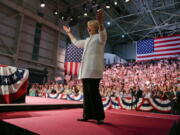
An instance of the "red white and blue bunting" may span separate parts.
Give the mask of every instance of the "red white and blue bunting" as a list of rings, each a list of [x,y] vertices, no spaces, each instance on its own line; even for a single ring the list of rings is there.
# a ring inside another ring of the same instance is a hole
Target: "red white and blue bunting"
[[[83,95],[78,94],[80,95],[70,94],[72,95],[67,95],[67,100],[79,101],[83,101]]]
[[[157,108],[155,109],[161,112],[169,112],[171,109],[171,101],[169,100],[164,100],[157,98],[149,98],[150,104],[154,107],[152,108]]]
[[[144,111],[152,111],[154,109],[152,105],[151,105],[149,100],[147,99],[143,99],[141,104],[138,106],[137,110]]]
[[[171,110],[171,102],[168,100],[164,100],[157,98],[141,98],[137,99],[128,97],[121,98],[123,97],[104,97],[103,96],[102,101],[103,104],[104,110],[111,109],[118,109],[133,110],[146,111],[150,111],[154,110],[160,112],[170,112]],[[76,101],[83,101],[83,95],[78,95],[70,94],[72,95],[56,94],[47,94],[46,98],[47,97],[49,98],[64,99]]]
[[[104,109],[104,110],[111,109],[111,98],[109,97],[103,97],[102,100],[103,105]]]
[[[119,109],[120,107],[119,101],[119,97],[110,97],[111,101],[111,108],[115,109]]]
[[[137,109],[138,106],[142,103],[142,99],[128,98],[120,98],[119,96],[120,105],[122,109],[131,110]]]
[[[46,94],[47,99],[48,98],[61,99],[67,99],[67,95],[58,93],[53,93],[55,94]]]
[[[27,69],[23,69],[15,67],[10,66],[0,65],[0,103],[12,103],[17,100],[24,96],[26,96],[25,95],[27,91],[28,83],[29,71]]]

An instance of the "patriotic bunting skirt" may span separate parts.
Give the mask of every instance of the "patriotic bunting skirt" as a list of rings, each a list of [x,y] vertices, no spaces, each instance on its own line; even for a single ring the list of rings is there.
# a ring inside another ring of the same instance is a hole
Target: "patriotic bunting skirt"
[[[147,111],[151,111],[164,112],[169,113],[171,110],[171,104],[170,100],[164,100],[157,98],[140,98],[138,99],[126,97],[127,98],[117,97],[103,97],[102,99],[104,110],[111,109],[117,109],[132,110]],[[83,96],[82,94],[76,95],[55,94],[47,94],[47,97],[50,98],[64,99],[76,101],[83,101]]]
[[[17,100],[23,96],[25,96],[27,89],[28,85],[28,81],[29,71],[25,69],[21,69],[16,67],[0,65],[0,103],[12,103]]]

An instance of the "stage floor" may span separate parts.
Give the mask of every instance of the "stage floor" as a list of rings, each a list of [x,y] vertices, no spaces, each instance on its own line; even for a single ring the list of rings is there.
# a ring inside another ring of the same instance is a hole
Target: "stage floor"
[[[105,124],[101,125],[97,125],[94,120],[87,122],[80,122],[75,119],[81,118],[82,114],[82,109],[62,109],[60,110],[38,111],[28,111],[12,112],[0,113],[0,119],[4,122],[11,124],[17,127],[23,128],[35,133],[43,135],[98,135],[96,134],[105,135],[161,135],[168,135],[170,131],[174,124],[180,120],[180,116],[177,116],[165,114],[159,114],[143,112],[128,111],[122,110],[107,110],[106,115]]]

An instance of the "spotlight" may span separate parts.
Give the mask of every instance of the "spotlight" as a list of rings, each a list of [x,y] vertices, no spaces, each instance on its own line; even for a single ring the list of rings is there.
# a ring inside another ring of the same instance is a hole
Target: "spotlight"
[[[114,1],[114,5],[118,5],[118,2],[116,1]]]
[[[124,34],[120,37],[124,38],[126,36]]]
[[[111,25],[111,22],[109,21],[108,20],[107,25]]]
[[[59,18],[64,21],[68,20],[67,19],[67,18],[63,13],[59,13]]]
[[[131,0],[125,0],[125,2],[129,2]]]
[[[41,6],[42,8],[45,7],[45,3],[44,0],[41,0],[40,8]]]
[[[64,15],[60,18],[64,21],[68,20],[66,19],[68,18]]]
[[[53,12],[53,15],[56,16],[58,15],[58,10],[56,8]]]
[[[110,2],[107,2],[106,4],[106,8],[109,9],[110,9]]]
[[[84,14],[85,17],[88,15],[86,11]]]
[[[70,17],[70,21],[73,21],[75,19],[72,17]]]
[[[73,26],[77,24],[78,22],[78,18],[76,16],[72,16],[71,15],[70,20],[68,24],[69,26]]]

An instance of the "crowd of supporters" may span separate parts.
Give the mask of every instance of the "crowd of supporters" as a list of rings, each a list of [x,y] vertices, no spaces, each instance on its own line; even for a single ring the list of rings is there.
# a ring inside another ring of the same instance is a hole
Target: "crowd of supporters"
[[[36,96],[45,97],[47,93],[48,94],[58,93],[63,94],[69,94],[67,95],[73,94],[75,95],[82,94],[82,85],[80,85],[80,83],[73,84],[73,85],[68,82],[68,84],[64,83],[60,83],[53,81],[49,81],[51,82],[44,84],[46,85],[34,84],[33,84],[29,91],[29,95],[32,96]],[[75,82],[74,80],[73,82]]]
[[[161,60],[159,61],[153,61],[140,63],[132,62],[124,64],[116,64],[111,66],[107,66],[103,74],[103,78],[100,83],[100,93],[102,97],[112,96],[129,97],[133,96],[137,98],[143,97],[144,98],[152,98],[157,97],[163,99],[168,99],[172,101],[177,99],[177,91],[180,91],[180,60]],[[77,95],[79,94],[83,94],[82,83],[79,79],[73,79],[72,80],[70,76],[66,76],[64,81],[56,82],[50,82],[44,85],[34,84],[30,90],[30,95],[39,96],[44,96],[48,93],[54,93],[73,94]]]
[[[118,64],[106,69],[106,70],[103,74],[103,79],[101,82],[101,86],[100,90],[102,95],[105,96],[121,95],[122,96],[132,96],[133,93],[139,93],[139,96],[144,97],[158,97],[164,99],[173,98],[178,88],[179,82],[180,82],[180,78],[179,71],[180,61],[176,60],[162,60],[160,61],[154,61],[143,63],[129,63],[124,65],[122,64]]]
[[[131,62],[127,64],[117,64],[110,67],[106,67],[106,69],[104,73],[103,74],[103,78],[100,83],[101,84],[99,89],[102,97],[111,96],[118,96],[129,97],[138,92],[140,97],[160,97],[158,98],[167,99],[172,98],[177,94],[175,94],[179,87],[180,77],[180,72],[179,67],[180,65],[180,61],[176,60],[162,60],[160,61],[154,61],[143,63],[139,63]],[[80,80],[74,79],[68,78],[70,77],[65,77],[65,81],[60,81],[59,83],[54,81],[52,81],[44,85],[34,84],[33,84],[31,90],[30,88],[30,93],[31,95],[42,96],[46,94],[47,93],[56,93],[73,94],[71,93],[77,94],[82,93],[82,83]]]

